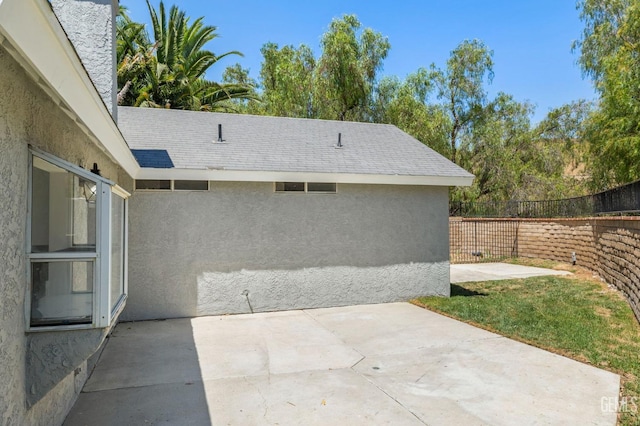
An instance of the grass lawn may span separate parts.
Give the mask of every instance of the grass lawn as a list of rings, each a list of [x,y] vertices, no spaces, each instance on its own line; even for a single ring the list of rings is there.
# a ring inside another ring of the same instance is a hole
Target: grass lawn
[[[450,298],[430,297],[415,299],[414,303],[429,309],[526,343],[620,374],[622,378],[621,396],[634,403],[628,403],[626,412],[621,412],[619,419],[621,425],[640,425],[640,327],[627,303],[619,293],[609,287],[584,269],[552,262],[544,266],[573,271],[575,275],[567,277],[539,277],[498,281],[476,282],[452,285]],[[517,262],[533,266],[543,266],[541,262],[521,260]]]

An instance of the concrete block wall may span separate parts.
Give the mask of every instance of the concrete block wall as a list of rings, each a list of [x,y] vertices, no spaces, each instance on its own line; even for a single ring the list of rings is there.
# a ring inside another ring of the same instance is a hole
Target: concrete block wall
[[[510,219],[518,223],[516,236],[507,236],[517,248],[516,257],[537,258],[568,262],[572,260],[572,252],[576,254],[577,264],[593,271],[608,283],[620,290],[627,298],[636,316],[640,320],[640,217],[599,217],[597,218],[541,219]],[[451,232],[451,250],[468,251],[473,250],[473,236],[464,235],[460,232]],[[466,219],[462,221],[475,222],[475,226],[482,229],[483,235],[499,239],[501,236],[492,231],[492,223],[503,219]],[[461,219],[451,218],[449,225],[453,228]],[[473,228],[466,227],[467,233],[471,233]],[[456,259],[452,253],[452,263]]]
[[[568,262],[572,260],[572,253],[575,252],[580,264],[593,270],[597,269],[598,258],[596,252],[596,242],[591,221],[583,219],[558,219],[553,221],[525,220],[521,222],[519,232],[518,256],[522,257],[539,258]]]

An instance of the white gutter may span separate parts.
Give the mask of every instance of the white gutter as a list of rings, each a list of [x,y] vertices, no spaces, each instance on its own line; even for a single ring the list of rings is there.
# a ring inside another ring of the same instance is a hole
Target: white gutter
[[[83,130],[89,137],[131,176],[135,177],[140,169],[127,144],[87,73],[51,8],[47,0],[0,0],[0,43],[25,69],[31,76]]]
[[[153,180],[198,180],[221,181],[266,182],[280,182],[284,181],[301,182],[336,183],[370,184],[405,185],[444,186],[471,186],[474,176],[418,176],[396,175],[368,174],[326,173],[291,172],[253,171],[218,170],[209,169],[147,168],[141,168],[135,178]]]

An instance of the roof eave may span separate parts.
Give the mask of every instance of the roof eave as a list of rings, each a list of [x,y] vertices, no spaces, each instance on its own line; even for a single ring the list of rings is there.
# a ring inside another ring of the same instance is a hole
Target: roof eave
[[[392,175],[376,174],[327,173],[311,172],[295,172],[228,170],[206,169],[187,169],[173,168],[169,169],[151,168],[141,168],[135,179],[164,180],[199,180],[222,181],[259,182],[279,182],[286,181],[303,182],[368,184],[405,185],[441,186],[451,187],[456,186],[472,186],[474,175],[440,176]]]
[[[0,44],[16,59],[32,78],[78,125],[89,137],[130,175],[135,176],[140,169],[117,126],[88,75],[49,4],[46,0],[0,0]]]

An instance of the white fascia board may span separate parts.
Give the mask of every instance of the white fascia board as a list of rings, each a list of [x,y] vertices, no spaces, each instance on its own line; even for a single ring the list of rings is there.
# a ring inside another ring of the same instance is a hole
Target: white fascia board
[[[141,168],[135,178],[153,180],[197,180],[220,181],[267,182],[280,182],[284,181],[301,182],[336,183],[368,184],[405,185],[443,186],[471,186],[474,178],[472,175],[466,176],[422,176],[363,174],[329,173],[288,172],[254,171],[215,170],[201,169],[183,169],[173,168],[167,169]]]
[[[47,1],[43,0],[0,0],[0,40],[9,53],[19,62],[32,77],[77,123],[91,138],[102,149],[130,175],[135,176],[140,168],[96,89]]]

